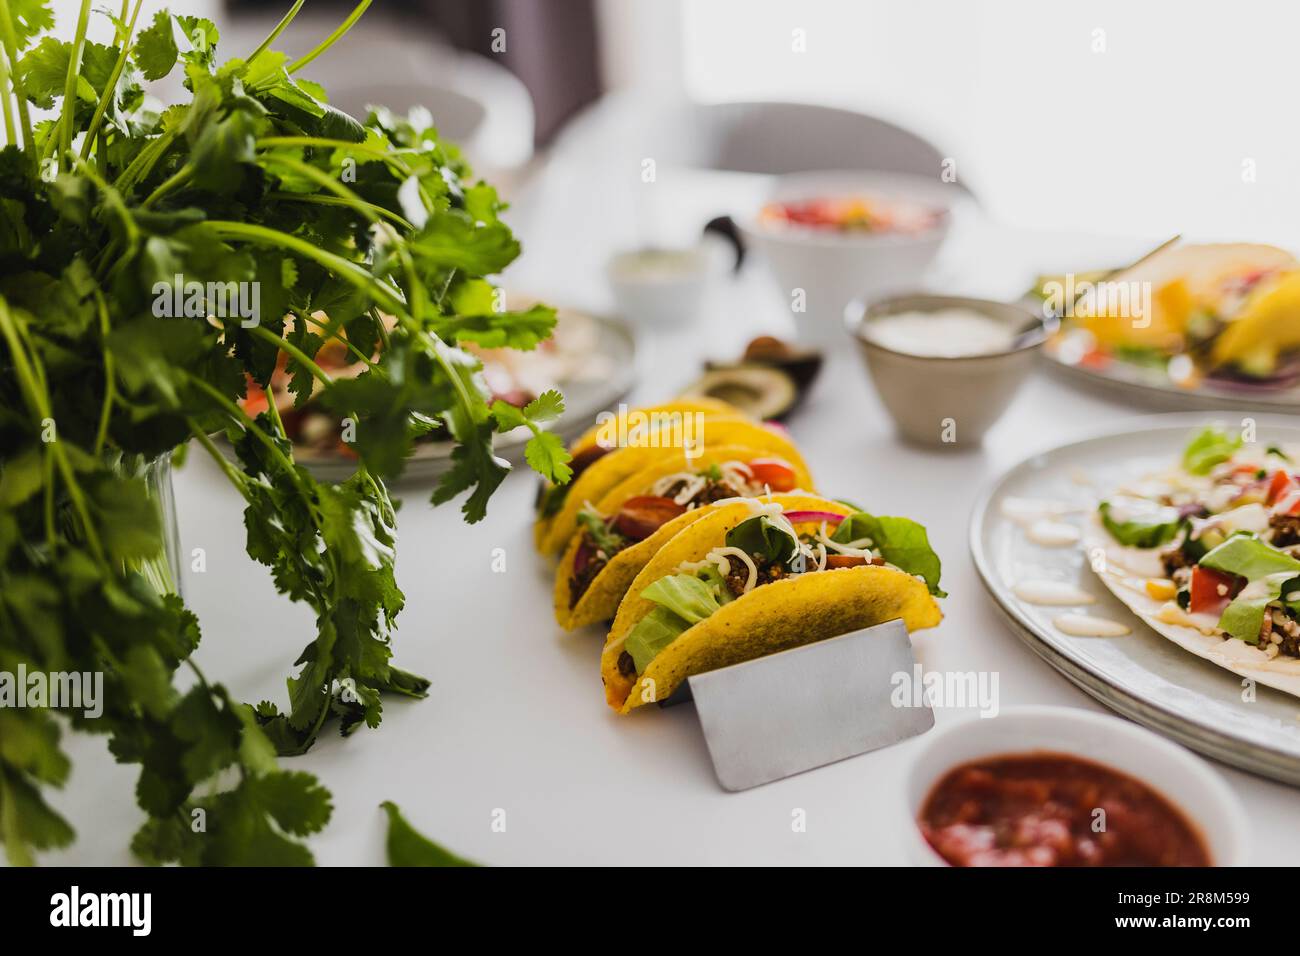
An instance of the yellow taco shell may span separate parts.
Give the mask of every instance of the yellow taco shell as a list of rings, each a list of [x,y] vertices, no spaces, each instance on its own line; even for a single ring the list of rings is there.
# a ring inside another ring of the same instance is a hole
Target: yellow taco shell
[[[561,553],[577,530],[577,516],[586,502],[597,502],[612,488],[643,469],[658,464],[676,463],[674,470],[687,468],[701,456],[687,457],[681,428],[672,428],[654,434],[652,440],[661,447],[638,446],[616,449],[597,460],[575,480],[560,510],[540,534],[539,550],[545,554]],[[788,462],[802,475],[808,475],[807,465],[789,438],[776,430],[741,417],[729,418],[706,418],[702,424],[702,434],[685,436],[700,442],[703,454],[713,447],[744,446],[763,450]]]
[[[681,529],[636,576],[621,604],[602,653],[601,668],[608,704],[621,713],[668,697],[688,676],[825,639],[893,619],[901,619],[910,631],[936,626],[943,616],[923,581],[894,568],[870,565],[813,572],[766,584],[726,604],[708,618],[687,629],[653,659],[643,674],[627,678],[619,672],[617,663],[627,634],[654,605],[639,595],[652,582],[675,571],[683,562],[698,560],[723,541],[727,532],[756,512],[746,503],[718,505],[707,516]],[[760,498],[779,502],[785,511],[818,510],[846,516],[856,510],[846,505],[813,496],[793,494]]]
[[[569,451],[575,456],[597,444],[603,438],[616,437],[625,433],[629,428],[629,422],[636,422],[638,416],[652,418],[657,415],[686,414],[700,413],[706,416],[749,420],[740,410],[726,402],[703,397],[695,399],[682,399],[656,405],[624,409],[608,421],[597,423],[570,444]],[[555,515],[535,519],[533,532],[535,547],[546,554],[545,544],[555,519]]]
[[[649,537],[619,552],[600,571],[576,603],[571,606],[571,581],[576,554],[582,537],[575,528],[556,570],[554,604],[557,621],[566,631],[607,620],[614,614],[624,593],[639,571],[674,534],[712,509],[706,507],[692,510],[667,522]],[[697,471],[728,461],[747,461],[774,456],[772,451],[744,446],[722,446],[684,465],[680,459],[669,459],[656,462],[630,476],[606,493],[594,506],[601,515],[612,515],[631,497],[648,494],[656,481],[681,470]],[[813,490],[811,477],[805,469],[793,464],[797,486],[807,491]]]

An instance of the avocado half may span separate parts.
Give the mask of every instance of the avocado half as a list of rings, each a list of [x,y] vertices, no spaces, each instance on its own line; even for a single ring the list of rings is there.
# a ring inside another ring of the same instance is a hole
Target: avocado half
[[[793,378],[785,371],[769,366],[750,363],[711,367],[694,383],[682,392],[682,397],[708,397],[728,402],[757,420],[783,420],[795,406],[800,394]]]

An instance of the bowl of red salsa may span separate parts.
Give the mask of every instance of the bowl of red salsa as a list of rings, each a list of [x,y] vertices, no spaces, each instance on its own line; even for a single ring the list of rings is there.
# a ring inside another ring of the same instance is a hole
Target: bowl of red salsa
[[[1218,773],[1191,752],[1127,721],[1087,711],[1066,708],[1036,707],[1005,710],[998,718],[965,720],[931,736],[913,763],[906,786],[909,812],[916,825],[910,832],[914,860],[930,865],[975,866],[1226,866],[1243,864],[1249,840],[1245,812],[1239,800]]]

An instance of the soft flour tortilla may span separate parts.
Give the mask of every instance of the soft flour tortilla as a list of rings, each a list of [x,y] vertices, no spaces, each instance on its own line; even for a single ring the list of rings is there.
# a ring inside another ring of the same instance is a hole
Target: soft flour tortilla
[[[1170,623],[1159,618],[1161,609],[1170,602],[1154,599],[1145,591],[1145,583],[1149,576],[1137,563],[1130,550],[1119,544],[1108,534],[1095,510],[1084,530],[1085,553],[1093,555],[1098,547],[1106,557],[1104,562],[1090,561],[1098,576],[1110,591],[1153,629],[1185,650],[1241,676],[1249,678],[1260,684],[1300,697],[1300,661],[1289,658],[1267,658],[1261,650],[1234,638],[1207,634],[1195,626]]]
[[[684,562],[701,560],[709,550],[722,544],[728,531],[755,513],[747,503],[715,506],[705,517],[685,527],[660,549],[628,588],[602,653],[601,668],[608,704],[623,714],[645,704],[667,699],[687,677],[896,619],[901,619],[910,631],[936,626],[943,616],[923,581],[890,567],[870,565],[813,572],[762,585],[724,606],[704,620],[687,629],[653,659],[643,674],[630,678],[620,675],[617,664],[627,634],[655,604],[640,597],[640,591]],[[786,511],[817,510],[847,516],[857,509],[811,495],[771,495]]]
[[[691,510],[667,522],[647,538],[620,551],[600,570],[577,602],[571,606],[571,582],[576,556],[582,537],[576,526],[556,570],[554,601],[556,620],[566,631],[612,619],[624,593],[639,571],[674,534],[709,511],[706,506]],[[602,516],[614,515],[629,498],[650,494],[655,483],[662,478],[684,470],[699,471],[729,461],[747,462],[772,456],[772,451],[731,445],[719,447],[700,457],[688,462],[675,458],[658,461],[619,483],[593,505]],[[798,488],[813,491],[812,479],[805,469],[795,466],[796,482]]]
[[[681,441],[680,429],[674,428],[657,433],[652,437],[661,447],[627,447],[616,449],[598,459],[575,480],[561,508],[544,529],[534,529],[539,550],[544,554],[556,554],[562,552],[578,529],[577,516],[587,502],[596,503],[612,488],[643,469],[661,463],[675,462],[678,470],[690,467],[712,448],[724,446],[744,446],[765,451],[790,463],[801,475],[807,475],[808,469],[802,457],[788,437],[774,429],[742,417],[726,417],[704,419],[701,434],[688,436],[700,442],[701,454],[693,458],[687,457]]]

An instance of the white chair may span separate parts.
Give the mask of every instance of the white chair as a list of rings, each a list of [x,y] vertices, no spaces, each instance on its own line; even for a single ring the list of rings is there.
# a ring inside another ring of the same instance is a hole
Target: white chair
[[[437,38],[431,28],[415,29],[409,21],[372,14],[363,17],[347,36],[304,70],[305,77],[317,79],[327,88],[332,104],[361,119],[369,105],[382,105],[404,113],[417,104],[428,108],[440,133],[458,144],[478,172],[491,175],[524,167],[533,155],[534,110],[531,97],[519,78],[489,58],[454,49]],[[234,17],[223,31],[221,46],[225,55],[245,55],[275,24],[278,17],[259,14]],[[277,48],[303,53],[337,26],[338,17],[302,12],[278,41]]]
[[[900,173],[939,178],[945,154],[921,136],[877,117],[840,108],[801,103],[753,102],[706,104],[681,101],[647,100],[628,93],[609,95],[578,116],[556,139],[551,156],[652,156],[659,165],[771,175],[825,170],[865,170]]]

